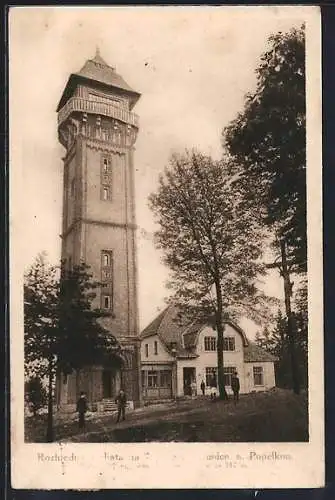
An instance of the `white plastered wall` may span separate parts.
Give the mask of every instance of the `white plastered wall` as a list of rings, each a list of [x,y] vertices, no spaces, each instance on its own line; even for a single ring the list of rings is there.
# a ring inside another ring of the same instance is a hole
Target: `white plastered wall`
[[[224,367],[235,367],[239,376],[241,388],[241,393],[246,392],[247,387],[245,381],[243,346],[242,335],[229,325],[226,325],[224,335],[224,337],[234,337],[235,341],[235,351],[224,351],[223,358]],[[208,336],[217,338],[217,331],[207,325],[200,331],[196,351],[199,356],[197,359],[197,389],[198,393],[201,393],[200,385],[202,380],[206,381],[206,367],[217,367],[217,351],[205,351],[204,337]],[[231,392],[230,387],[226,387],[227,392]]]
[[[141,357],[142,369],[144,364],[148,362],[153,363],[170,362],[174,359],[169,353],[157,335],[152,335],[151,337],[145,338],[141,340]],[[148,344],[148,358],[146,355],[146,350],[145,345]],[[157,354],[155,354],[155,342],[157,342]]]

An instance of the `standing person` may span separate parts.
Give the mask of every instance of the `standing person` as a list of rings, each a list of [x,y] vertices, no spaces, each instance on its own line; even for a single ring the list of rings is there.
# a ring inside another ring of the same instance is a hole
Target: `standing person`
[[[217,391],[217,387],[216,378],[214,375],[211,380],[211,398],[213,401],[216,400]]]
[[[193,381],[192,380],[191,387],[192,398],[195,398],[196,396],[197,388],[196,383],[197,382]]]
[[[200,386],[203,396],[205,395],[205,383],[203,379]]]
[[[115,401],[117,402],[118,407],[117,424],[120,420],[121,415],[122,416],[122,420],[125,420],[125,410],[127,402],[127,400],[125,392],[121,389]]]
[[[233,393],[234,400],[235,404],[236,404],[239,399],[240,384],[237,371],[235,372],[231,379],[231,386]]]
[[[87,403],[86,396],[84,392],[80,392],[80,397],[77,402],[77,411],[79,415],[79,429],[84,429],[85,427],[85,414],[87,410]]]

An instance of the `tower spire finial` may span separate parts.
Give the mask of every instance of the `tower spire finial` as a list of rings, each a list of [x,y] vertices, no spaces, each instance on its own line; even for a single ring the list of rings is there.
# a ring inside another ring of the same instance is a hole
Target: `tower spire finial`
[[[100,49],[98,45],[96,47],[96,52],[95,56],[97,57],[98,56],[99,58],[100,54]]]

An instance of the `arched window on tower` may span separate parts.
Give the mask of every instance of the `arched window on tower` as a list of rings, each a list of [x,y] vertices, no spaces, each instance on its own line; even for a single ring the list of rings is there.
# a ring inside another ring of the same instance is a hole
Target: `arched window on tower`
[[[108,201],[110,198],[110,188],[107,186],[103,186],[102,189],[102,198],[104,201]]]
[[[111,310],[113,309],[113,254],[111,250],[103,250],[101,253],[101,281],[102,285],[101,290],[101,308]]]
[[[104,252],[103,255],[103,267],[110,267],[111,263],[111,257],[110,252]]]
[[[102,155],[101,162],[101,187],[100,191],[101,193],[100,198],[104,201],[111,201],[112,197],[112,162],[110,156]]]
[[[103,172],[104,174],[108,174],[108,160],[107,158],[103,158]]]

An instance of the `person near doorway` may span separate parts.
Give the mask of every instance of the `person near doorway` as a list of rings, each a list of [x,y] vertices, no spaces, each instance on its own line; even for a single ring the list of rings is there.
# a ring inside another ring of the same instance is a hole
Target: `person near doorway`
[[[121,420],[119,419],[122,418],[122,420],[125,420],[125,412],[127,401],[126,395],[123,389],[121,389],[115,401],[117,401],[116,402],[118,406],[117,423]]]
[[[85,429],[85,414],[87,410],[87,405],[86,394],[82,391],[79,398],[77,402],[77,410],[79,417],[79,429]]]
[[[205,383],[203,379],[200,386],[202,393],[202,395],[205,396]]]
[[[214,375],[211,380],[211,393],[210,391],[211,396],[211,400],[216,400],[217,392],[217,387],[216,378]]]
[[[195,398],[196,397],[197,389],[196,382],[193,380],[191,384],[191,392],[192,398]]]
[[[184,382],[184,395],[187,396],[191,396],[192,394],[191,382],[188,380]]]
[[[231,379],[231,387],[233,392],[233,396],[235,404],[237,403],[239,399],[240,383],[237,372],[234,372],[234,373]]]

